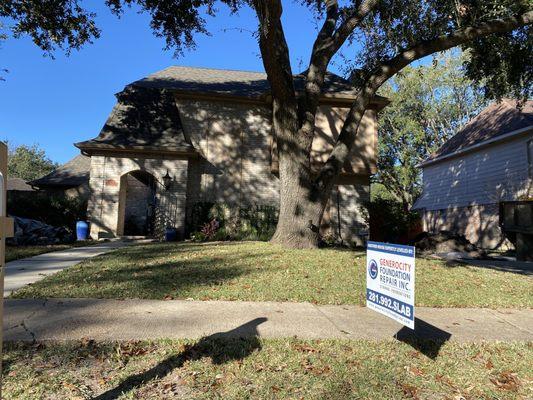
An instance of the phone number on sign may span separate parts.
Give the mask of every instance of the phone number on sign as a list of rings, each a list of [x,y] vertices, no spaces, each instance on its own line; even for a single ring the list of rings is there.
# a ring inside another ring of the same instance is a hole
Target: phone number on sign
[[[405,317],[409,319],[413,319],[413,307],[410,305],[394,299],[390,297],[374,291],[367,289],[367,300],[373,303],[383,307]]]

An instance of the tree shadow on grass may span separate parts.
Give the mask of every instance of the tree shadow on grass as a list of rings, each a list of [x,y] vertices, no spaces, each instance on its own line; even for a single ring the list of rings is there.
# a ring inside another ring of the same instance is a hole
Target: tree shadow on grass
[[[104,259],[107,257],[114,259],[118,257],[125,260],[132,261],[137,261],[147,260],[167,254],[176,256],[182,253],[213,251],[217,250],[222,247],[225,248],[238,246],[242,246],[246,242],[238,241],[219,241],[217,242],[160,242],[131,246],[125,249],[121,249],[113,254],[109,253],[98,257]],[[256,251],[244,248],[238,252],[247,254]]]
[[[236,253],[231,255],[215,256],[206,256],[192,260],[186,259],[177,259],[173,261],[164,260],[145,266],[134,263],[136,262],[125,263],[123,267],[110,270],[90,282],[105,288],[102,292],[106,298],[104,291],[108,291],[111,298],[117,289],[115,284],[122,282],[135,286],[135,291],[128,295],[143,298],[162,298],[168,294],[178,298],[183,297],[183,293],[187,293],[204,288],[219,286],[229,281],[255,272],[253,265],[259,261],[265,254]]]
[[[446,261],[446,267],[460,267],[475,268],[495,270],[497,271],[514,273],[527,276],[533,276],[533,262],[520,262],[504,260],[491,259],[481,260],[462,259],[458,260],[450,260]]]
[[[117,257],[95,260],[90,264],[62,272],[37,283],[32,289],[38,292],[42,289],[44,297],[81,297],[162,299],[168,296],[183,298],[197,296],[199,292],[218,287],[234,279],[257,272],[257,265],[261,264],[263,258],[275,253],[271,252],[256,254],[246,251],[241,251],[228,254],[208,254],[192,259],[184,257],[167,258],[159,251],[146,256],[148,263],[143,262],[141,254],[128,254]],[[55,286],[59,287],[56,291],[49,290]],[[24,296],[24,289],[18,296]]]
[[[181,353],[169,357],[150,369],[141,373],[128,377],[117,386],[93,398],[93,400],[109,400],[116,399],[124,393],[141,387],[156,379],[160,379],[171,373],[174,369],[182,367],[186,361],[192,361],[201,359],[207,357],[211,358],[212,362],[218,365],[234,360],[242,360],[262,347],[258,337],[257,327],[268,319],[263,317],[257,318],[229,331],[216,333],[212,335],[200,339],[196,344],[187,346]]]

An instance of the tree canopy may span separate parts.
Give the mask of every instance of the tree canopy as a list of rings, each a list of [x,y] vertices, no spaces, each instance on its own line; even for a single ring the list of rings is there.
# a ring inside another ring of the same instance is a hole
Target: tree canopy
[[[359,0],[343,1],[321,0],[294,0],[307,6],[324,25],[319,30],[314,50],[334,56],[346,42],[358,44],[346,50],[345,58],[354,76],[360,79],[370,73],[385,60],[391,60],[403,51],[431,42],[443,36],[452,37],[465,28],[479,26],[485,23],[495,24],[527,14],[533,9],[532,0]],[[496,97],[511,93],[525,97],[532,94],[533,54],[533,39],[528,15],[527,20],[517,21],[516,29],[503,31],[491,36],[476,37],[476,32],[465,33],[470,39],[465,43],[457,37],[455,45],[472,49],[472,56],[468,61],[467,76],[477,82],[483,81],[487,96]],[[7,30],[15,37],[29,35],[34,43],[51,56],[56,49],[68,51],[79,48],[99,37],[101,32],[94,20],[96,14],[90,10],[90,3],[79,0],[60,0],[49,2],[38,0],[7,0],[0,3],[0,16],[7,19]],[[244,6],[256,9],[260,25],[262,16],[270,23],[279,17],[274,14],[282,12],[282,1],[222,0],[105,0],[106,5],[118,16],[134,3],[151,16],[151,27],[156,35],[165,39],[168,49],[173,49],[178,56],[184,49],[195,47],[195,35],[208,33],[206,16],[216,17],[217,7],[228,7],[234,13]]]
[[[533,19],[533,0],[294,0],[308,7],[319,22],[307,68],[304,72],[305,86],[298,94],[295,89],[289,46],[284,36],[283,0],[105,0],[106,5],[119,16],[127,7],[135,5],[151,16],[151,27],[156,35],[164,38],[168,47],[178,55],[186,48],[194,48],[196,34],[208,34],[207,16],[216,17],[218,7],[228,7],[233,13],[244,7],[252,7],[257,18],[257,37],[263,63],[270,84],[273,129],[279,158],[280,200],[280,215],[273,241],[296,247],[315,247],[319,240],[319,227],[332,189],[348,158],[358,133],[359,126],[376,93],[384,83],[410,64],[427,56],[456,47],[470,50],[471,57],[465,62],[466,77],[483,86],[485,96],[495,98],[509,94],[515,97],[528,98],[533,92],[533,41],[531,30]],[[87,0],[5,0],[0,3],[0,16],[7,19],[9,28],[13,36],[29,35],[37,46],[50,55],[57,49],[77,49],[99,37],[100,31],[96,25]],[[310,153],[315,133],[315,121],[327,70],[333,59],[342,55],[346,73],[358,90],[338,136],[327,159],[317,172],[313,169]],[[284,23],[299,24],[297,20]]]
[[[406,210],[411,207],[421,191],[421,172],[417,165],[426,159],[452,136],[485,105],[482,90],[466,77],[462,65],[469,57],[464,55],[456,56],[449,53],[444,56],[436,57],[431,64],[414,67],[408,67],[403,70],[382,87],[381,94],[389,98],[391,103],[380,115],[378,130],[379,136],[378,172],[374,181],[382,184],[396,200],[402,202]]]
[[[59,165],[48,158],[44,150],[37,145],[27,146],[29,145],[21,145],[14,148],[9,148],[8,161],[8,176],[13,177],[20,178],[26,181],[30,181],[41,177],[53,171]]]

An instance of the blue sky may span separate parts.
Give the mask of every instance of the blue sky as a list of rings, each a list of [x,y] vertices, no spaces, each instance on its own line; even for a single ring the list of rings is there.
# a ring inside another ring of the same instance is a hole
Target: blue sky
[[[119,91],[127,84],[170,65],[179,65],[263,71],[257,44],[251,33],[255,28],[256,22],[251,10],[243,10],[237,15],[230,16],[225,8],[221,8],[216,18],[208,20],[211,37],[197,36],[198,48],[175,60],[172,51],[163,51],[164,41],[154,36],[149,27],[149,16],[128,9],[120,20],[110,13],[101,1],[99,6],[90,9],[98,13],[97,22],[102,31],[100,39],[67,57],[59,51],[54,59],[43,57],[42,52],[27,38],[7,40],[0,49],[0,68],[7,68],[10,72],[4,75],[6,82],[0,82],[0,140],[7,140],[14,145],[38,143],[53,161],[64,162],[79,153],[72,143],[91,138],[97,135],[115,101],[114,94]],[[285,23],[286,35],[289,43],[294,72],[299,71],[308,60],[315,27],[311,13],[294,4],[287,2],[284,19],[293,23]],[[96,2],[86,2],[91,7]]]

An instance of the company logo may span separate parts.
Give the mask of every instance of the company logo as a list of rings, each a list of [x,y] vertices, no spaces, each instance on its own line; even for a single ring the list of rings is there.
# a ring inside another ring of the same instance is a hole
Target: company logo
[[[374,279],[377,277],[378,273],[378,266],[376,261],[375,260],[371,260],[368,265],[368,268],[369,274],[372,279]]]

